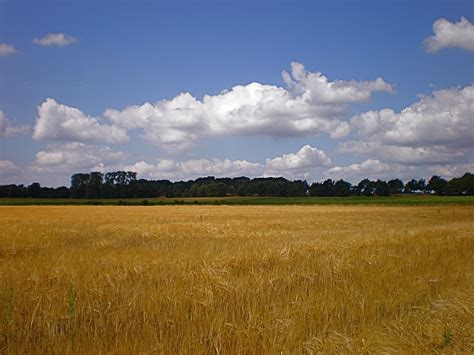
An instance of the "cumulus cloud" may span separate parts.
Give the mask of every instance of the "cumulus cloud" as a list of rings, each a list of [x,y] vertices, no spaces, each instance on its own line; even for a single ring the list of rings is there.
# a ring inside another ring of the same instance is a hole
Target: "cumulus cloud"
[[[201,138],[216,136],[243,135],[288,136],[315,136],[323,133],[328,134],[333,138],[340,138],[348,134],[350,128],[343,118],[350,103],[367,101],[373,92],[393,92],[392,86],[379,78],[373,81],[345,81],[341,80],[331,81],[319,72],[308,72],[301,63],[291,63],[291,73],[284,71],[282,76],[288,88],[254,82],[247,85],[238,85],[217,95],[206,95],[200,101],[188,93],[183,93],[171,99],[135,106],[130,106],[121,111],[108,108],[103,115],[116,125],[128,129],[142,129],[142,137],[150,142],[170,150],[184,148]]]
[[[19,181],[23,181],[23,173],[22,168],[18,166],[13,162],[9,160],[0,160],[0,185],[14,183],[18,183]]]
[[[341,143],[338,149],[344,153],[353,153],[384,161],[410,165],[455,164],[467,159],[474,146],[474,85],[462,88],[454,88],[436,91],[430,96],[422,96],[420,100],[398,112],[388,109],[363,113],[352,118],[350,126],[360,140]]]
[[[337,80],[331,82],[321,72],[308,72],[302,63],[294,62],[291,65],[291,76],[287,71],[283,71],[283,79],[291,91],[297,95],[305,96],[307,100],[317,106],[340,104],[344,105],[351,102],[364,102],[369,100],[373,92],[383,92],[394,93],[394,88],[380,77],[373,81],[357,81],[353,80],[349,81]]]
[[[467,172],[474,173],[474,163],[464,164],[458,165],[450,164],[442,166],[434,166],[430,168],[432,174],[441,176],[448,179],[459,177],[463,176]]]
[[[126,130],[112,125],[102,124],[97,118],[91,117],[86,115],[78,109],[64,105],[58,104],[55,100],[48,98],[43,104],[38,107],[38,115],[36,119],[36,124],[34,128],[33,138],[36,140],[50,140],[69,141],[90,142],[109,143],[113,144],[127,142],[129,139]]]
[[[305,145],[296,153],[285,154],[281,156],[266,160],[265,169],[265,175],[270,176],[278,176],[285,175],[291,177],[295,177],[299,176],[304,177],[308,177],[311,170],[318,167],[322,167],[330,165],[331,161],[327,154],[322,150],[312,147],[309,145]]]
[[[385,162],[407,165],[422,165],[447,164],[465,159],[465,151],[457,149],[451,149],[444,146],[412,147],[392,145],[385,145],[379,142],[350,141],[341,143],[338,150],[343,153],[355,154],[369,157],[379,159]]]
[[[125,169],[137,172],[139,176],[151,178],[170,179],[174,180],[194,178],[206,176],[226,177],[249,176],[258,176],[262,175],[264,168],[262,164],[249,162],[245,160],[239,160],[219,159],[213,158],[211,159],[202,159],[188,160],[175,162],[171,160],[160,160],[155,164],[151,164],[141,161],[132,165],[124,166]]]
[[[383,142],[401,145],[418,146],[426,144],[434,144],[472,146],[474,135],[474,84],[461,89],[455,88],[435,91],[432,96],[424,96],[417,102],[397,113],[390,109],[366,112],[352,119],[351,124],[360,134],[367,136],[375,136]]]
[[[137,172],[139,176],[147,178],[168,179],[174,180],[194,178],[205,176],[228,177],[249,176],[247,177],[268,176],[283,176],[289,178],[305,178],[309,176],[312,169],[329,165],[330,160],[326,153],[319,149],[306,145],[297,152],[289,154],[285,154],[281,156],[266,160],[265,164],[243,160],[217,159],[218,158],[204,159],[198,159],[179,161],[175,161],[167,159],[158,160],[156,164],[152,164],[142,161],[136,163],[132,165],[125,165],[123,169]]]
[[[7,174],[14,172],[15,172],[19,169],[18,168],[12,161],[6,160],[0,160],[0,171],[2,175]]]
[[[354,183],[366,178],[373,180],[380,179],[391,179],[396,177],[405,179],[413,177],[414,171],[413,167],[403,166],[405,165],[387,163],[372,159],[368,159],[361,163],[348,165],[349,166],[336,166],[327,170],[324,174],[327,178],[336,179],[343,179]]]
[[[29,132],[30,130],[30,126],[26,125],[22,125],[18,126],[14,125],[7,117],[4,113],[4,112],[0,110],[0,138],[6,138],[25,134]]]
[[[424,44],[427,52],[435,52],[445,48],[455,47],[462,48],[469,51],[474,51],[474,25],[469,20],[462,16],[459,22],[454,23],[442,18],[435,21],[433,25],[433,31],[434,35],[429,37],[424,40]]]
[[[301,63],[291,63],[291,74],[284,71],[283,76],[288,88],[256,83],[235,86],[216,95],[206,95],[200,101],[188,93],[182,93],[171,99],[135,106],[130,106],[122,110],[107,109],[103,114],[110,124],[106,125],[98,118],[88,116],[76,108],[58,104],[54,99],[47,99],[38,109],[38,115],[33,137],[39,140],[44,139],[89,142],[122,143],[128,140],[127,131],[138,129],[145,140],[171,151],[188,147],[200,139],[212,137],[261,135],[270,136],[314,136],[325,133],[336,139],[348,134],[350,125],[343,119],[350,103],[367,101],[373,92],[393,92],[392,86],[379,78],[373,81],[331,81],[320,73],[308,72]]]
[[[127,156],[121,152],[114,151],[108,147],[104,146],[89,145],[76,142],[69,142],[71,143],[55,144],[48,145],[47,149],[38,152],[36,155],[35,169],[40,170],[56,170],[69,172],[73,173],[82,170],[102,170],[107,166],[118,163]]]
[[[0,160],[0,170],[3,171],[10,170],[16,167],[14,163],[10,161],[6,160]]]
[[[63,33],[51,33],[39,38],[35,38],[33,39],[33,43],[43,46],[55,46],[62,47],[78,42],[78,38],[73,37],[67,35]]]
[[[0,43],[0,56],[5,56],[13,54],[18,53],[18,49],[17,51],[14,46],[4,43]]]

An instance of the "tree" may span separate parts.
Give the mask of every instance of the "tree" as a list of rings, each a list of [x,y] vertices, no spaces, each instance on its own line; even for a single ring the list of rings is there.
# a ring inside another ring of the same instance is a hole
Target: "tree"
[[[89,175],[89,179],[87,183],[86,191],[85,196],[87,198],[99,198],[101,197],[101,193],[103,182],[103,174],[99,172],[91,172]]]
[[[334,192],[334,196],[343,197],[349,196],[351,191],[351,184],[341,179],[342,180],[338,180],[334,185],[333,192]]]
[[[334,184],[333,180],[329,179],[328,179],[321,183],[313,183],[310,188],[309,191],[310,196],[327,197],[333,196],[334,194]]]
[[[436,175],[431,177],[426,188],[430,191],[434,191],[437,195],[442,195],[446,194],[446,193],[448,182],[444,179]]]
[[[374,184],[374,194],[378,196],[389,196],[390,192],[387,182],[381,180],[377,180]]]
[[[390,195],[391,194],[398,194],[402,193],[404,189],[404,185],[403,182],[399,179],[393,179],[387,182],[389,190]]]
[[[33,198],[37,198],[41,197],[41,187],[39,183],[37,182],[35,182],[28,186],[28,193],[29,197]]]
[[[425,191],[426,189],[426,183],[424,179],[416,180],[417,179],[413,179],[409,181],[405,186],[404,192],[407,193],[420,193]]]
[[[71,197],[76,198],[84,198],[86,194],[86,191],[90,176],[90,174],[78,173],[71,176],[71,185],[70,189],[71,193]]]
[[[374,184],[373,182],[368,179],[363,179],[365,180],[360,181],[358,185],[357,186],[357,190],[356,190],[358,194],[366,196],[373,196],[375,191]]]
[[[474,195],[474,174],[466,173],[462,177],[458,178],[454,178],[448,182],[447,187],[447,194],[452,195]]]
[[[70,193],[68,188],[64,186],[62,186],[57,188],[56,187],[54,194],[56,195],[53,197],[58,198],[68,198],[70,197]]]

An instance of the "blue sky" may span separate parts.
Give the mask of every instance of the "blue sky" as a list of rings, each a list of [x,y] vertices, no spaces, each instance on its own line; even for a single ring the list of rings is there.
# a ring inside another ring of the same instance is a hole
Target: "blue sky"
[[[203,175],[230,176],[283,176],[314,181],[332,177],[356,181],[361,177],[426,177],[436,173],[450,177],[473,168],[473,52],[471,48],[474,7],[472,1],[92,1],[67,0],[42,1],[2,0],[0,4],[0,43],[9,46],[0,56],[0,109],[4,121],[0,142],[0,183],[39,181],[46,185],[68,184],[68,178],[73,172],[130,168],[146,178],[185,179]],[[290,89],[281,76],[284,69],[292,76],[292,62],[304,64],[305,80],[293,79],[298,88]],[[214,96],[241,84],[247,96],[231,95],[212,105],[202,104],[204,95]],[[275,99],[280,92],[266,86],[279,87],[294,100],[308,96],[303,106],[294,107],[292,99]],[[179,94],[189,92],[198,103],[173,101]],[[144,112],[136,107],[147,103],[156,106],[156,110]],[[318,78],[307,74],[320,72],[327,79],[324,88]],[[116,112],[114,120],[103,112],[111,108]],[[439,32],[433,33],[433,24],[441,19]],[[155,104],[161,100],[169,100],[167,108]],[[64,34],[63,42],[57,37],[46,37],[52,34]],[[405,115],[399,111],[417,104]],[[108,137],[108,129],[122,136]],[[430,48],[425,40],[435,35]],[[334,92],[334,86],[351,93]],[[374,83],[379,77],[387,87]],[[245,87],[252,82],[259,83],[259,87]],[[345,132],[335,135],[337,127]],[[55,100],[45,105],[47,97]],[[44,104],[42,114],[37,108]]]

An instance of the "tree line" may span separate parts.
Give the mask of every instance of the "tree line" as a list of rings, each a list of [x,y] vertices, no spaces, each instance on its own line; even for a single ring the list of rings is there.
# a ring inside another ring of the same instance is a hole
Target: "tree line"
[[[310,185],[305,180],[297,180],[291,181],[281,177],[255,178],[251,179],[247,177],[226,178],[204,177],[193,180],[172,182],[168,180],[155,180],[137,179],[137,173],[128,171],[105,172],[75,173],[71,178],[70,188],[63,186],[55,188],[43,187],[37,182],[27,186],[14,184],[6,185],[0,185],[0,197],[15,198],[79,198],[85,199],[108,198],[142,198],[165,197],[209,197],[232,196],[266,196],[293,197],[306,196],[329,197],[364,196],[385,196],[403,194],[470,195],[474,195],[474,174],[466,173],[462,177],[446,180],[438,176],[432,176],[427,182],[423,179],[412,179],[405,184],[401,179],[393,179],[388,181],[364,179],[355,185],[341,179],[337,181],[329,179],[322,182],[316,182]]]

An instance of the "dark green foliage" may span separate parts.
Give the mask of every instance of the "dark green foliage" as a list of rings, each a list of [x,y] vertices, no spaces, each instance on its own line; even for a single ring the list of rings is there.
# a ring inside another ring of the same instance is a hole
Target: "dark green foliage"
[[[358,185],[357,186],[356,191],[358,195],[371,196],[373,196],[375,191],[375,186],[374,182],[373,182],[368,179],[363,179],[365,180],[360,181]]]
[[[466,173],[460,178],[454,178],[447,183],[447,195],[474,195],[474,174]]]
[[[399,179],[393,179],[388,181],[389,193],[392,194],[399,194],[403,193],[404,187],[404,183]]]
[[[427,186],[427,190],[435,192],[438,195],[442,195],[446,194],[448,182],[444,179],[438,176],[433,176],[429,181]]]
[[[71,178],[71,188],[63,187],[53,188],[41,187],[39,183],[34,183],[26,187],[22,185],[0,185],[0,198],[72,199],[88,199],[90,204],[101,204],[92,201],[99,199],[118,199],[115,203],[122,204],[128,203],[124,199],[134,198],[139,199],[167,198],[220,197],[224,198],[234,196],[247,197],[304,197],[309,196],[316,197],[383,196],[396,195],[404,193],[415,194],[435,193],[439,195],[474,195],[474,174],[468,173],[459,178],[454,178],[448,182],[438,176],[433,176],[427,185],[424,179],[411,179],[405,186],[401,180],[393,179],[387,182],[382,180],[372,181],[365,178],[356,185],[352,186],[349,182],[342,180],[335,181],[328,179],[323,182],[316,182],[309,186],[307,182],[302,180],[290,181],[282,177],[260,178],[237,177],[233,178],[216,178],[212,176],[199,178],[195,180],[172,182],[168,180],[137,180],[135,172],[116,171],[104,174],[97,172],[74,174]]]
[[[405,186],[404,192],[407,193],[421,193],[425,192],[426,188],[426,183],[424,179],[416,180],[417,179],[413,179],[409,181]]]
[[[309,194],[310,196],[323,197],[327,197],[334,196],[334,187],[335,185],[333,180],[329,179],[328,179],[321,183],[313,183],[310,188],[309,190]]]
[[[345,197],[350,195],[351,191],[351,187],[352,187],[350,183],[345,181],[341,179],[342,180],[338,180],[334,185],[334,190],[333,188],[334,196],[341,197]]]
[[[443,196],[420,194],[401,194],[403,195],[381,196],[357,196],[353,195],[345,197],[318,197],[304,196],[298,197],[250,196],[228,196],[217,199],[214,197],[184,197],[180,199],[160,197],[148,199],[150,206],[159,205],[209,205],[214,204],[216,200],[222,205],[335,205],[358,205],[362,204],[387,205],[474,205],[474,196],[461,195],[459,196]],[[115,205],[119,204],[118,199],[102,199],[98,200],[46,198],[42,199],[20,198],[0,198],[0,206],[17,205],[87,205],[89,202],[100,205]],[[127,199],[122,199],[120,203],[130,206],[137,206],[142,205],[143,199],[137,198],[131,198]]]
[[[40,198],[41,196],[41,187],[39,183],[37,182],[35,182],[28,186],[28,193],[31,198]]]
[[[374,194],[378,196],[389,196],[390,194],[389,186],[388,186],[387,182],[381,180],[377,180],[374,184]]]

